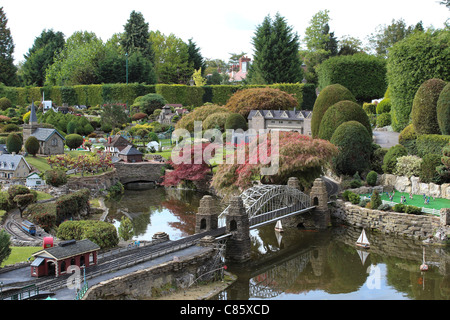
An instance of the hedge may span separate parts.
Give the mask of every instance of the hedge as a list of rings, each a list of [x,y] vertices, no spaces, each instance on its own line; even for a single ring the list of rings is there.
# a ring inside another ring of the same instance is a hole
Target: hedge
[[[311,84],[302,84],[298,83],[292,84],[254,85],[218,85],[198,87],[194,86],[158,84],[156,85],[146,85],[134,83],[132,84],[100,84],[68,86],[24,87],[7,87],[0,84],[0,97],[7,97],[15,105],[19,105],[24,106],[28,105],[33,101],[38,101],[42,99],[43,92],[46,100],[51,100],[57,105],[61,105],[64,103],[71,105],[84,105],[91,106],[102,105],[106,103],[118,102],[132,104],[137,97],[145,95],[149,93],[157,93],[163,96],[167,100],[169,104],[181,104],[185,106],[192,106],[197,107],[209,102],[220,105],[225,105],[230,97],[238,90],[250,88],[262,88],[267,87],[279,89],[288,93],[293,94],[299,103],[300,109],[311,111],[316,99],[315,87]]]
[[[319,89],[320,90],[331,84],[340,84],[350,90],[358,101],[370,101],[384,96],[387,88],[386,75],[386,62],[384,59],[360,53],[354,55],[338,56],[330,58],[325,61],[318,67]]]
[[[417,32],[402,40],[393,45],[389,50],[387,66],[387,77],[389,86],[392,105],[391,112],[393,130],[399,132],[410,123],[410,115],[413,102],[416,93],[422,83],[431,78],[438,78],[446,81],[450,81],[450,31],[446,30],[431,30],[426,32]]]
[[[419,135],[416,141],[417,154],[419,157],[423,157],[428,154],[442,154],[443,147],[450,143],[450,135],[441,135],[432,134],[428,135]]]

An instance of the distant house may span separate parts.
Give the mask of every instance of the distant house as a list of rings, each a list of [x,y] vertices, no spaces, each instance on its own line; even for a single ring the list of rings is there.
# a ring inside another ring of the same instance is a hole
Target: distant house
[[[12,154],[0,154],[0,180],[7,180],[16,178],[20,178],[24,179],[31,173],[31,168],[23,156],[14,153]]]
[[[169,105],[165,105],[162,109],[162,110],[157,119],[158,122],[162,124],[171,124],[174,116],[178,114],[174,113],[172,113],[171,108]]]
[[[131,145],[129,145],[121,151],[119,152],[118,157],[125,162],[131,163],[142,162],[143,160],[143,154],[138,150]]]
[[[26,187],[34,189],[41,187],[46,185],[45,180],[42,179],[37,172],[31,172],[26,178],[26,184],[25,182]]]
[[[32,103],[30,116],[29,123],[23,125],[23,141],[25,142],[31,136],[36,137],[39,142],[40,147],[38,153],[39,154],[47,155],[64,154],[64,143],[65,139],[56,129],[46,128],[42,128],[37,122],[37,118],[34,103]]]
[[[304,135],[311,136],[311,123],[312,111],[304,111],[274,110],[251,110],[248,119],[248,128],[258,130],[262,129],[284,131],[296,131]]]
[[[130,145],[130,142],[126,139],[120,135],[116,135],[113,137],[108,137],[108,138],[107,142],[103,145],[105,145],[105,151],[111,153],[116,156],[124,149],[129,145]]]
[[[229,81],[232,82],[240,82],[246,79],[248,72],[251,59],[247,57],[244,56],[239,59],[239,65],[233,65],[229,74]],[[237,72],[235,71],[238,70]]]

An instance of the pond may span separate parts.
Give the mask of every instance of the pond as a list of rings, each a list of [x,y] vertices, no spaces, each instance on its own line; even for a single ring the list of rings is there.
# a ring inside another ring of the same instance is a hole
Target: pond
[[[356,249],[355,242],[362,229],[345,226],[335,226],[325,231],[290,229],[281,234],[274,232],[274,225],[267,225],[251,232],[252,250],[252,260],[242,265],[227,264],[227,270],[238,276],[238,280],[214,298],[222,300],[257,300],[261,299],[280,300],[342,300],[346,299],[359,300],[450,300],[450,251],[448,247],[425,245],[420,241],[367,232],[372,247],[365,251]],[[132,217],[135,230],[134,240],[150,240],[156,232],[165,231],[173,241],[194,233],[195,227],[195,217],[202,194],[191,191],[158,188],[144,191],[127,191],[119,202],[107,201],[110,212],[110,218],[116,219],[116,226],[124,214]],[[425,259],[430,269],[426,272],[420,272],[419,267],[422,263],[425,246]]]

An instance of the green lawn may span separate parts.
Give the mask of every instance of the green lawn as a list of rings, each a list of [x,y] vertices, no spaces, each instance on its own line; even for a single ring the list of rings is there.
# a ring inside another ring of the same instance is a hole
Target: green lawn
[[[30,156],[25,157],[25,158],[29,165],[30,165],[40,172],[44,172],[51,169],[50,165],[47,163],[47,159],[43,157],[35,157],[28,155]]]
[[[408,193],[403,193],[396,190],[394,195],[393,202],[400,203],[401,196],[405,196],[407,205],[412,205],[421,208],[421,207],[433,209],[450,208],[450,200],[445,199],[441,198],[436,198],[434,201],[431,196],[429,203],[425,205],[423,195],[413,195],[413,199],[411,200]],[[381,194],[381,199],[386,201],[390,201],[389,197],[385,193]],[[366,194],[365,196],[370,196]]]
[[[3,261],[3,262],[0,266],[1,267],[5,266],[6,265],[11,265],[16,263],[28,261],[27,260],[30,256],[31,258],[31,254],[36,252],[42,249],[42,247],[11,247],[11,253],[7,260]]]

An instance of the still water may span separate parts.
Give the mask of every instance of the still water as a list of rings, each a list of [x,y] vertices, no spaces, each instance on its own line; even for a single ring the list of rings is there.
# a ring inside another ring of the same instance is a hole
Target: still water
[[[337,226],[321,232],[297,229],[289,229],[281,234],[274,232],[274,225],[268,225],[251,232],[252,248],[252,260],[242,265],[227,265],[227,270],[238,276],[238,280],[230,287],[218,295],[215,299],[242,300],[272,299],[277,300],[401,300],[450,300],[450,249],[446,247],[426,245],[418,241],[368,232],[371,248],[366,251],[358,251],[354,244],[361,230],[353,227]],[[195,216],[202,195],[191,191],[169,190],[158,188],[144,191],[131,191],[127,190],[120,201],[107,201],[110,211],[109,218],[115,220],[116,226],[124,214],[132,218],[135,234],[132,240],[150,240],[154,233],[161,231],[166,232],[172,241],[194,233],[195,227]],[[423,259],[423,248],[425,248],[425,260],[429,267],[428,272],[420,272],[419,268]]]

